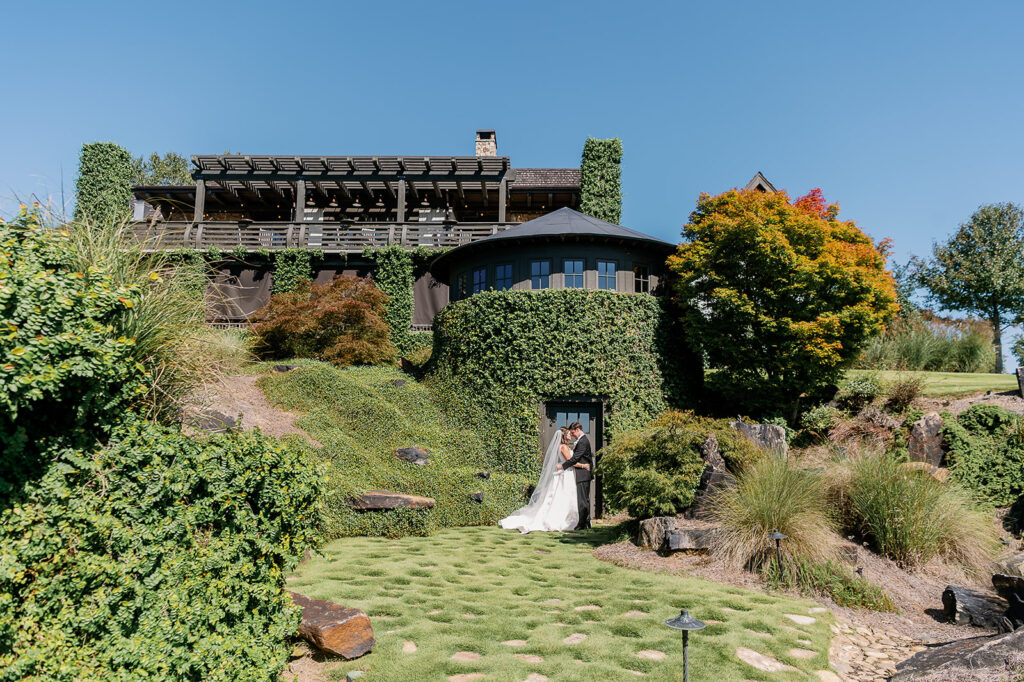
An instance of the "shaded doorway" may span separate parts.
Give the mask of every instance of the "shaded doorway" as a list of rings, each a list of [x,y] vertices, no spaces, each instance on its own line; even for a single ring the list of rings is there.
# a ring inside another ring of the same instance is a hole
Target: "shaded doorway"
[[[576,421],[580,421],[584,433],[588,436],[595,454],[605,445],[603,429],[603,404],[599,399],[582,399],[551,400],[544,404],[544,416],[541,421],[541,451],[546,449],[557,430]],[[591,486],[591,518],[600,518],[603,505],[603,497],[601,493],[601,476],[598,468],[595,472],[595,478]]]

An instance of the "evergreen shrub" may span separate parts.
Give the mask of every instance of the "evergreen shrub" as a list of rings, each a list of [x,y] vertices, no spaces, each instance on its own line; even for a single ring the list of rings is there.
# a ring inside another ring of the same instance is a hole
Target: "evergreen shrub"
[[[127,219],[131,208],[131,186],[134,170],[133,159],[127,150],[112,142],[84,143],[80,152],[78,173],[75,187],[76,193],[75,220],[87,222],[95,225],[117,223]]]
[[[542,402],[576,396],[591,396],[604,400],[606,437],[611,441],[619,434],[642,427],[666,408],[659,341],[665,316],[659,298],[597,290],[566,289],[535,291],[486,291],[449,305],[440,312],[434,322],[434,347],[428,379],[462,419],[491,434],[484,446],[492,466],[534,477],[539,471],[539,419]]]
[[[614,224],[619,224],[621,220],[622,198],[620,166],[623,154],[622,141],[616,138],[602,140],[589,137],[584,144],[581,163],[580,198],[580,212]]]
[[[258,383],[272,401],[302,415],[296,423],[320,443],[316,456],[326,463],[325,532],[330,537],[361,535],[397,537],[404,535],[424,535],[443,527],[493,524],[527,501],[525,489],[533,480],[488,467],[485,444],[496,436],[488,429],[473,429],[444,409],[433,390],[393,367],[335,367],[323,363],[302,361],[300,368],[284,374],[268,374]],[[375,488],[435,498],[436,504],[432,509],[358,512],[348,508],[347,499]],[[420,446],[432,452],[428,463],[421,467],[399,459],[395,453],[398,448]],[[477,490],[484,493],[482,503],[470,498]],[[483,470],[491,474],[486,480],[475,475]]]
[[[711,433],[717,437],[720,452],[727,463],[738,469],[746,462],[752,461],[759,452],[757,446],[729,426],[725,420],[716,420],[699,417],[690,412],[669,410],[645,428],[620,434],[601,454],[600,470],[604,477],[604,493],[612,510],[626,509],[634,519],[677,514],[690,506],[705,468],[700,448]]]
[[[944,420],[943,437],[949,449],[950,476],[982,499],[996,506],[1011,506],[1024,495],[1024,424],[1019,416],[999,406],[979,404],[967,409],[956,418]]]

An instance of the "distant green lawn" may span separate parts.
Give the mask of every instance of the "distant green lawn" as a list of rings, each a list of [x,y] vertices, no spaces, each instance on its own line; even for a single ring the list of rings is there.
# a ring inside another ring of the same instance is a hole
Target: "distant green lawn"
[[[336,540],[298,569],[288,588],[315,598],[324,598],[368,612],[378,641],[371,654],[333,670],[337,680],[353,669],[366,670],[365,682],[439,681],[461,673],[484,673],[484,681],[523,682],[531,672],[545,675],[552,681],[633,680],[632,671],[643,673],[650,682],[682,680],[681,634],[662,625],[683,607],[711,625],[691,637],[691,670],[694,681],[802,680],[827,667],[831,615],[816,613],[812,625],[798,625],[783,614],[807,615],[814,604],[689,578],[642,572],[613,566],[590,556],[594,545],[615,540],[616,528],[598,528],[582,533],[539,533],[524,535],[490,526],[446,529],[430,537],[383,538],[353,537]],[[798,668],[801,672],[765,673],[735,658],[736,647],[746,647]],[[479,654],[478,661],[454,662],[451,655],[461,651]],[[789,654],[794,647],[818,652],[812,659],[800,659]],[[668,654],[662,661],[637,656],[641,651],[659,651]],[[574,634],[587,635],[581,643],[567,644],[562,640]],[[404,642],[416,643],[416,653],[403,653]],[[502,644],[513,639],[526,641],[520,647]],[[542,658],[533,663],[515,656]]]
[[[969,373],[935,372],[908,372],[881,370],[848,370],[848,376],[878,376],[883,382],[909,375],[921,375],[924,379],[923,395],[927,397],[957,396],[991,390],[997,392],[1009,391],[1018,389],[1016,376],[1011,374]]]

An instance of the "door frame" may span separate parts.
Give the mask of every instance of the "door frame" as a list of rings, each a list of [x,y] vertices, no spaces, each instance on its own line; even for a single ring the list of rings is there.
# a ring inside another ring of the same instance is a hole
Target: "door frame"
[[[548,415],[552,408],[565,407],[571,408],[580,407],[592,409],[596,408],[595,420],[592,429],[594,433],[592,445],[595,456],[598,451],[607,445],[606,433],[604,427],[606,416],[606,399],[599,396],[589,395],[570,395],[540,401],[538,405],[540,445],[541,450],[545,449],[554,433],[555,426],[553,421]],[[595,472],[590,496],[591,518],[602,518],[603,502],[603,492],[602,477],[599,472]]]

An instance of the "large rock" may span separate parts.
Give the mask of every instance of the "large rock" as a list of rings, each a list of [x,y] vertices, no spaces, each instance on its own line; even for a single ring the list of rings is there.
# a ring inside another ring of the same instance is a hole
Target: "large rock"
[[[768,424],[750,424],[740,421],[729,422],[730,427],[738,431],[763,449],[783,455],[788,455],[788,447],[785,429],[780,426]]]
[[[657,550],[661,548],[667,534],[672,531],[676,530],[678,520],[674,517],[655,517],[648,519],[642,520],[639,525],[639,530],[637,544],[641,547]]]
[[[696,519],[705,517],[708,510],[710,498],[715,489],[726,483],[728,472],[725,462],[720,453],[717,438],[712,432],[706,438],[700,447],[700,453],[706,465],[694,494],[694,499],[690,506],[683,512],[686,519]]]
[[[941,467],[945,456],[945,452],[942,445],[942,435],[943,421],[940,415],[934,411],[925,415],[912,425],[908,441],[908,453],[911,461],[925,462],[934,467]]]
[[[984,671],[1001,672],[1005,671],[1007,659],[1024,651],[1024,628],[1014,632],[1001,635],[971,638],[957,641],[920,652],[898,664],[896,673],[890,680],[904,682],[915,680],[974,679],[988,679],[989,675],[982,676]],[[997,680],[997,675],[990,675]]]
[[[998,573],[1010,576],[1015,576],[1024,578],[1024,553],[1016,553],[997,562]]]
[[[954,624],[996,629],[1000,627],[1007,604],[1005,600],[996,595],[967,588],[955,586],[947,586],[942,594],[942,599],[945,616]]]
[[[429,509],[435,505],[435,500],[431,498],[380,490],[373,490],[347,499],[346,503],[350,508],[360,511],[376,511],[400,508],[417,509]]]
[[[366,654],[373,648],[375,641],[370,620],[364,612],[356,609],[344,607],[330,601],[313,599],[294,592],[289,592],[293,602],[302,609],[302,618],[298,632],[301,637],[321,651],[350,660]]]
[[[677,528],[676,530],[670,531],[666,534],[664,542],[661,548],[662,552],[689,551],[706,551],[710,549],[716,532],[714,529],[695,529]]]
[[[201,409],[193,417],[191,421],[191,426],[198,430],[213,433],[226,433],[237,426],[237,419],[214,409]]]
[[[1024,578],[1020,577],[1001,574],[993,574],[992,579],[993,587],[1007,602],[1009,606],[999,627],[1000,631],[1011,631],[1024,626]]]
[[[417,447],[398,448],[395,453],[398,458],[411,463],[421,466],[427,464],[431,455],[430,451],[424,448]]]

